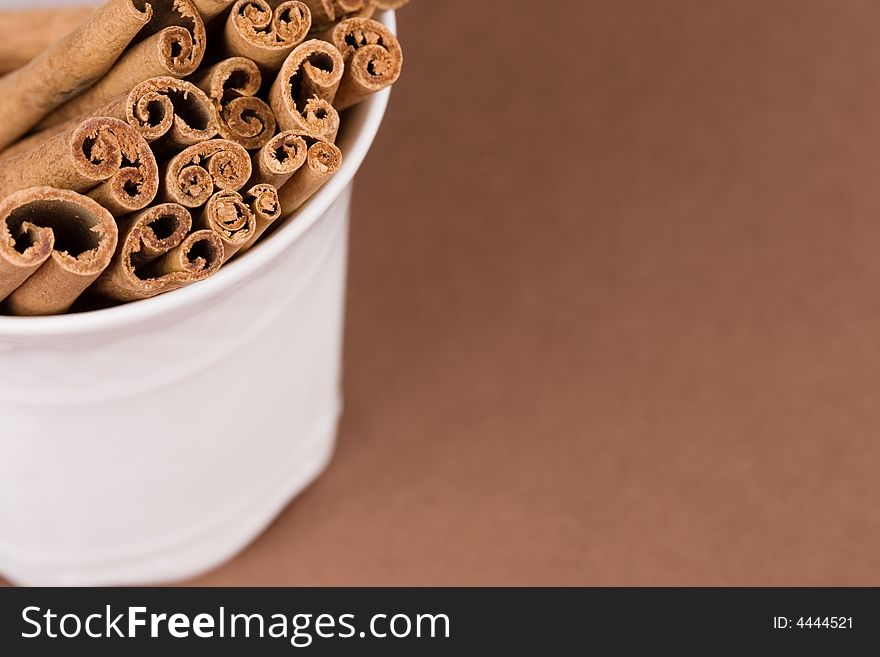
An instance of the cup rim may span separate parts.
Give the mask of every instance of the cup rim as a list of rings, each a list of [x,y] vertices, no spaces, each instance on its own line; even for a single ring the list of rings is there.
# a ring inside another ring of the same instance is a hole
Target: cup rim
[[[362,124],[351,145],[345,153],[341,168],[322,189],[299,210],[278,220],[287,222],[268,238],[243,257],[225,265],[213,276],[190,286],[148,299],[109,308],[73,314],[44,317],[20,317],[0,316],[0,339],[46,336],[69,336],[120,330],[136,325],[152,321],[218,296],[244,282],[284,253],[319,220],[350,184],[362,164],[374,141],[383,120],[392,90],[386,89],[363,102],[359,108],[363,115]],[[376,18],[392,31],[396,33],[396,16],[394,11],[387,11]]]

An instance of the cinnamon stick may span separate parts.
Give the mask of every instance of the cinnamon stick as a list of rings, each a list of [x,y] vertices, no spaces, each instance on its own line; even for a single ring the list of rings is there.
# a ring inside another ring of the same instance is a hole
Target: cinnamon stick
[[[410,0],[303,0],[309,7],[313,15],[313,33],[320,33],[336,22],[353,17],[372,18],[377,11],[397,10],[407,4]]]
[[[342,154],[339,148],[327,141],[315,138],[310,135],[303,135],[309,146],[305,163],[295,171],[288,181],[279,188],[279,200],[284,214],[290,214],[297,210],[317,192],[339,169],[342,163]]]
[[[40,123],[41,129],[91,113],[148,78],[163,76],[184,78],[194,73],[202,61],[206,48],[206,34],[203,19],[190,0],[149,0],[154,9],[154,15],[144,32],[148,36],[128,49],[107,74],[100,81],[53,112]]]
[[[365,13],[372,14],[373,8],[370,0],[334,0],[335,14],[335,20],[341,20],[353,16],[359,16]]]
[[[255,234],[257,227],[256,218],[250,207],[238,192],[230,190],[221,190],[211,197],[196,220],[196,225],[202,228],[213,231],[219,238],[223,245],[223,262],[227,261],[243,247],[251,241]]]
[[[158,167],[154,156],[146,141],[127,123],[113,118],[97,117],[88,119],[68,130],[53,137],[33,150],[0,161],[0,197],[25,188],[42,185],[85,193],[97,200],[115,215],[120,216],[145,207],[151,203],[158,191]]]
[[[192,231],[192,217],[187,209],[177,204],[161,204],[120,220],[119,247],[109,266],[90,289],[96,293],[114,300],[124,302],[146,299],[204,280],[218,271],[223,261],[223,245],[219,237],[209,230]]]
[[[333,0],[302,0],[308,7],[312,16],[313,25],[318,26],[324,26],[332,22],[336,19],[336,8]]]
[[[0,74],[4,74],[22,67],[69,34],[95,12],[94,6],[8,10],[0,12],[0,33],[3,37],[0,41]]]
[[[342,111],[360,102],[365,98],[394,84],[400,76],[403,63],[403,53],[399,41],[383,24],[369,18],[352,18],[341,21],[321,37],[335,45],[342,55],[345,66],[345,71],[333,102],[334,106],[338,111]]]
[[[267,183],[279,188],[285,184],[295,172],[305,164],[309,146],[301,131],[285,131],[275,136],[259,151],[253,155],[252,162],[253,173],[249,184],[253,185]]]
[[[248,150],[260,149],[275,133],[277,126],[275,116],[270,106],[256,96],[262,85],[262,76],[258,67],[253,61],[242,57],[234,57],[222,61],[196,76],[194,81],[211,99],[220,119],[219,133],[222,138],[238,143]]]
[[[153,144],[153,148],[162,151],[179,150],[212,138],[219,133],[219,118],[211,101],[204,92],[192,83],[167,76],[162,76],[146,80],[127,93],[99,109],[98,115],[115,117],[126,121],[140,133],[146,141]]]
[[[73,303],[109,264],[117,244],[118,234],[116,222],[109,212],[91,199],[71,191],[44,187],[36,187],[15,192],[0,202],[0,299],[5,299],[6,310],[15,315],[31,316],[59,314],[67,311]]]
[[[48,9],[32,9],[12,10],[0,12],[0,34],[7,35],[0,44],[0,75],[21,67],[72,31],[96,9],[91,6],[78,7],[63,7]],[[309,8],[312,15],[312,31],[316,33],[326,30],[330,23],[347,16],[334,5],[333,0],[301,0]],[[206,24],[232,6],[236,0],[192,0]],[[363,8],[355,12],[355,16],[372,17],[377,11],[396,10],[408,4],[409,0],[365,0]],[[328,9],[334,14],[332,19],[328,17]],[[35,25],[41,26],[37,32],[32,29]]]
[[[305,4],[297,0],[282,2],[262,0],[238,0],[233,7],[227,19],[225,29],[225,50],[228,55],[246,57],[254,61],[263,71],[270,72],[278,71],[286,58],[295,47],[304,41],[312,25],[311,12]]]
[[[242,146],[228,140],[214,139],[189,147],[163,165],[160,176],[161,182],[159,196],[161,201],[178,203],[188,208],[197,208],[207,203],[217,190],[236,191],[241,189],[252,175],[252,168],[250,156]]]
[[[236,0],[193,0],[193,4],[195,5],[202,17],[206,24],[221,14],[233,4]]]
[[[240,249],[240,253],[252,247],[282,214],[282,207],[280,201],[278,189],[270,184],[259,184],[250,188],[244,195],[244,200],[249,206],[256,222],[256,226],[253,235]]]
[[[283,213],[292,213],[301,206],[323,186],[340,168],[342,161],[342,152],[333,144],[301,131],[286,131],[273,138],[253,159],[253,168],[254,172],[249,185],[268,183],[279,189],[279,200]]]
[[[330,43],[314,39],[305,42],[293,50],[283,65],[270,91],[270,103],[281,130],[301,130],[330,141],[334,141],[339,127],[339,116],[332,104],[344,72],[344,63],[339,50]]]
[[[38,124],[43,118],[104,76],[114,65],[135,36],[152,17],[152,5],[143,0],[109,0],[74,31],[23,67],[0,78],[0,147],[5,148]]]
[[[395,10],[399,9],[408,4],[410,0],[370,0],[370,4],[372,4],[375,9],[380,11]]]
[[[164,152],[172,150],[178,150],[214,137],[220,131],[219,118],[213,103],[199,88],[189,82],[165,76],[147,80],[138,85],[130,92],[121,96],[95,111],[94,115],[117,118],[125,121],[141,134],[147,142],[153,143],[154,151]],[[35,133],[17,142],[1,153],[0,157],[7,157],[33,149],[88,117],[83,117]]]

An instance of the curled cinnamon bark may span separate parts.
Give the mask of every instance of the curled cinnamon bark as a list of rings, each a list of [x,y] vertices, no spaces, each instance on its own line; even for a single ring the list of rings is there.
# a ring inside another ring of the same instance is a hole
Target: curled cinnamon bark
[[[277,188],[282,187],[305,163],[308,156],[309,145],[301,132],[295,131],[285,131],[275,136],[258,152],[253,157],[253,174],[249,184],[269,183]]]
[[[67,311],[73,303],[109,264],[117,244],[118,234],[116,223],[110,213],[96,202],[75,192],[47,187],[35,187],[13,193],[0,203],[0,299],[5,299],[6,308],[11,314],[29,316],[59,314]]]
[[[180,149],[214,137],[219,131],[219,118],[212,102],[199,88],[188,82],[165,76],[149,79],[136,86],[132,91],[121,96],[95,111],[94,116],[112,117],[126,121],[149,142],[153,143],[153,149],[161,152]],[[83,117],[44,130],[21,140],[2,152],[2,157],[7,157],[30,150],[88,117]]]
[[[336,8],[334,4],[334,0],[302,0],[306,4],[311,12],[313,25],[318,26],[323,26],[333,22],[336,18]]]
[[[250,188],[244,195],[244,199],[249,205],[257,220],[257,229],[260,234],[265,230],[267,226],[280,218],[282,211],[277,188],[270,184],[259,184]]]
[[[143,32],[148,36],[129,49],[100,81],[53,112],[39,124],[42,129],[81,116],[89,114],[146,79],[161,76],[184,78],[194,73],[202,61],[206,48],[206,34],[203,20],[190,0],[149,0],[154,9],[153,18]]]
[[[284,214],[290,214],[297,210],[317,192],[339,169],[342,163],[342,154],[338,147],[329,142],[315,138],[309,135],[303,135],[309,146],[306,162],[300,168],[296,170],[286,183],[279,188],[279,200]]]
[[[250,188],[244,196],[244,200],[249,206],[255,218],[256,225],[253,235],[240,249],[240,253],[250,248],[256,243],[275,221],[281,217],[282,209],[277,188],[270,184],[259,184]]]
[[[334,144],[300,131],[286,131],[278,135],[254,156],[254,172],[249,184],[269,183],[279,189],[279,200],[283,213],[292,213],[304,203],[339,170],[342,162],[342,153]]]
[[[249,184],[269,183],[279,190],[279,201],[283,213],[288,214],[294,212],[308,200],[338,171],[342,163],[342,153],[334,144],[301,131],[286,131],[273,138],[253,159],[254,172]]]
[[[343,19],[353,14],[359,15],[372,9],[370,0],[303,0],[313,14],[313,26],[318,27],[325,28],[330,24]]]
[[[149,79],[139,84],[129,93],[118,98],[99,110],[98,115],[111,116],[125,120],[149,142],[161,150],[182,149],[212,138],[219,133],[219,118],[211,101],[204,92],[190,82],[166,76]]]
[[[333,102],[334,106],[338,111],[342,111],[360,102],[365,98],[394,84],[400,76],[403,63],[403,52],[397,38],[383,25],[377,21],[366,18],[351,18],[343,21],[332,28],[321,37],[334,44],[340,52],[345,63],[345,71]]]
[[[320,40],[309,40],[297,47],[286,60],[270,92],[270,103],[281,130],[301,130],[330,141],[334,141],[339,127],[339,116],[332,104],[344,72],[344,62],[338,49],[331,44]]]
[[[389,10],[397,10],[408,4],[410,0],[370,0],[370,2],[376,10],[384,11]]]
[[[4,74],[22,67],[69,34],[95,12],[95,6],[82,7],[8,10],[0,12],[0,33],[3,37],[0,41],[0,74]]]
[[[312,25],[311,13],[305,4],[297,0],[292,0],[280,3],[263,0],[238,0],[233,7],[227,19],[225,30],[225,48],[228,55],[246,57],[254,61],[262,70],[272,72],[279,70],[285,59],[295,47],[304,41]]]
[[[193,0],[193,3],[201,15],[205,23],[207,23],[222,13],[233,4],[236,0]]]
[[[115,64],[134,37],[152,17],[152,5],[143,0],[110,0],[73,32],[24,66],[0,79],[0,148],[5,148],[27,132],[49,114],[104,76]]]
[[[309,7],[313,15],[313,31],[317,33],[325,30],[335,22],[354,17],[371,18],[377,11],[393,10],[398,9],[407,4],[410,0],[303,0]]]
[[[371,0],[334,0],[335,16],[335,20],[338,21],[353,17],[371,17],[376,10]]]
[[[371,4],[370,0],[334,0],[337,16],[357,12],[362,10]]]
[[[210,198],[202,212],[197,218],[196,223],[199,227],[213,231],[223,244],[223,262],[227,261],[254,237],[257,227],[256,218],[250,207],[238,192],[229,190],[221,190]]]
[[[211,99],[220,121],[219,133],[222,138],[238,143],[248,150],[260,149],[274,135],[277,127],[275,116],[268,104],[256,97],[262,85],[262,76],[258,67],[253,61],[242,57],[234,57],[222,61],[198,75],[194,81]]]
[[[192,232],[192,218],[187,208],[173,203],[158,205],[121,220],[119,247],[109,266],[90,289],[97,293],[120,302],[135,301],[153,297],[208,278],[218,271],[223,261],[223,243],[212,231],[204,230]]]
[[[42,185],[79,192],[85,192],[117,216],[146,207],[154,199],[158,189],[158,167],[154,156],[146,141],[127,123],[114,118],[98,117],[88,119],[68,130],[53,137],[33,150],[0,161],[0,197],[25,188]]]
[[[166,163],[161,174],[160,200],[177,203],[188,208],[198,208],[205,204],[217,190],[236,191],[242,188],[251,176],[252,168],[249,154],[242,146],[228,140],[214,139],[189,147]]]

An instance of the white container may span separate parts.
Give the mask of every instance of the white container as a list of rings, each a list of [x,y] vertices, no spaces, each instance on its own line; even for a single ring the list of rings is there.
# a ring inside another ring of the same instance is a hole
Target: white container
[[[261,533],[285,505],[324,470],[332,454],[341,406],[341,351],[351,183],[381,124],[389,94],[385,92],[347,113],[339,142],[344,154],[343,168],[311,202],[269,239],[207,281],[154,299],[94,313],[37,319],[0,317],[0,574],[18,583],[30,585],[100,585],[157,583],[194,576],[229,559]],[[383,19],[394,30],[393,13]]]

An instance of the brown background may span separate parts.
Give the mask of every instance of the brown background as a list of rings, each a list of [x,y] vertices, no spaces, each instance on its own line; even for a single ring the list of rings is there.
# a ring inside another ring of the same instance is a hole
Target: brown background
[[[873,0],[572,0],[521,3],[505,0],[416,0],[400,17],[408,61],[382,132],[358,182],[354,228],[346,358],[347,411],[334,464],[247,552],[197,583],[212,585],[533,585],[880,584],[880,4]]]

